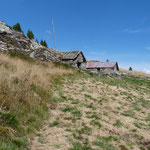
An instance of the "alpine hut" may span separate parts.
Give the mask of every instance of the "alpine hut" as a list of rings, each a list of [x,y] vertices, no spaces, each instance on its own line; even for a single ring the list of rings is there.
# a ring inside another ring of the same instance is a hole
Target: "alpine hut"
[[[86,69],[96,72],[102,72],[113,73],[119,71],[119,67],[117,62],[108,62],[110,61],[103,62],[97,61],[95,62],[87,62],[86,65]]]
[[[85,69],[86,65],[86,59],[82,51],[70,51],[68,52],[63,52],[62,60],[63,62],[72,66],[76,66],[74,67]]]

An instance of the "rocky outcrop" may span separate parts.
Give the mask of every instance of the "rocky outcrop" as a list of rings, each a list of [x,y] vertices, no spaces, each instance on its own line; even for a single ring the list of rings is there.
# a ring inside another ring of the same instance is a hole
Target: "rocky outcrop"
[[[61,58],[63,54],[63,52],[57,50],[51,49],[44,47],[36,42],[32,40],[31,40],[27,37],[21,32],[18,32],[12,29],[4,23],[5,22],[0,21],[0,52],[10,53],[15,50],[16,51],[23,53],[31,57],[39,59],[42,61],[51,60],[57,62],[61,62]]]
[[[46,60],[51,60],[55,62],[61,62],[62,61],[61,58],[63,54],[63,52],[57,51],[53,49],[43,48],[39,48],[35,50],[31,53],[30,52],[30,57],[33,57],[41,60],[42,61],[46,61],[44,60],[48,61]]]

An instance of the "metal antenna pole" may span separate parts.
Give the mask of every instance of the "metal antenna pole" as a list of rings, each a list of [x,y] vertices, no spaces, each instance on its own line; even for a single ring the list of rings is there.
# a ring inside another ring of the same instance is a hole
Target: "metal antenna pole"
[[[52,20],[53,32],[54,39],[55,51],[56,49],[56,43],[55,30],[53,20],[52,18]]]

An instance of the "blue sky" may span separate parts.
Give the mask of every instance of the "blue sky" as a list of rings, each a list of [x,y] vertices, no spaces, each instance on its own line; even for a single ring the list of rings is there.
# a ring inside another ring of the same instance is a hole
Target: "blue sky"
[[[135,70],[144,71],[150,73],[150,4],[150,0],[0,0],[1,7],[0,10],[0,20],[1,20],[12,26],[13,25],[18,22],[20,23],[23,30],[26,33],[29,28],[32,30],[38,40],[45,39],[50,47],[54,47],[54,43],[53,38],[51,21],[54,20],[56,36],[57,49],[65,51],[74,50],[79,49],[83,51],[87,59],[91,59],[103,61],[107,59],[111,61],[118,61],[120,67],[127,69],[131,66]]]

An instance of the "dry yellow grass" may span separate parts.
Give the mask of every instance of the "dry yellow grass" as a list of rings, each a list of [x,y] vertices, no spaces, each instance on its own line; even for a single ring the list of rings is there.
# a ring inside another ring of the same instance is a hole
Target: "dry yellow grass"
[[[22,144],[21,146],[25,147],[24,139],[19,138],[32,133],[41,128],[43,123],[44,123],[44,119],[48,118],[49,114],[48,108],[54,105],[51,99],[53,94],[53,90],[52,90],[56,83],[58,83],[63,75],[67,75],[75,73],[77,71],[74,69],[67,69],[62,65],[56,65],[52,62],[48,62],[32,61],[34,62],[27,61],[17,58],[12,58],[6,55],[2,54],[0,56],[0,149],[6,148],[11,149],[14,147],[18,150],[18,145],[16,145],[16,140]]]
[[[31,85],[33,85],[41,88],[47,91],[50,91],[53,85],[54,79],[56,79],[56,77],[61,76],[65,74],[73,74],[74,71],[71,69],[66,69],[62,67],[56,67],[52,62],[44,63],[39,62],[35,63],[30,63],[26,61],[19,59],[10,58],[9,56],[1,54],[0,57],[0,85],[1,93],[0,97],[2,96],[0,103],[1,109],[5,103],[7,103],[6,97],[12,100],[11,104],[12,103],[14,103],[15,99],[18,101],[18,98],[23,97],[26,95],[29,100],[32,96],[33,98],[33,93],[31,93]],[[15,98],[13,99],[13,101],[11,97]],[[16,94],[13,93],[18,93]]]
[[[119,69],[119,72],[123,73],[122,72],[128,73],[132,73],[138,76],[141,76],[150,77],[150,74],[144,73],[145,72],[135,71],[131,71],[123,69]]]
[[[10,58],[9,56],[3,55],[1,53],[0,58],[0,80],[3,80],[4,78],[8,78],[6,79],[10,80],[15,78],[25,80],[23,79],[28,78],[28,82],[30,83],[34,83],[40,86],[45,87],[49,86],[52,83],[47,81],[51,80],[50,76],[51,77],[57,75],[57,76],[60,75],[60,76],[66,74],[72,74],[75,72],[71,69],[67,69],[67,70],[62,67],[56,67],[52,62],[46,63],[31,63],[18,59]]]

